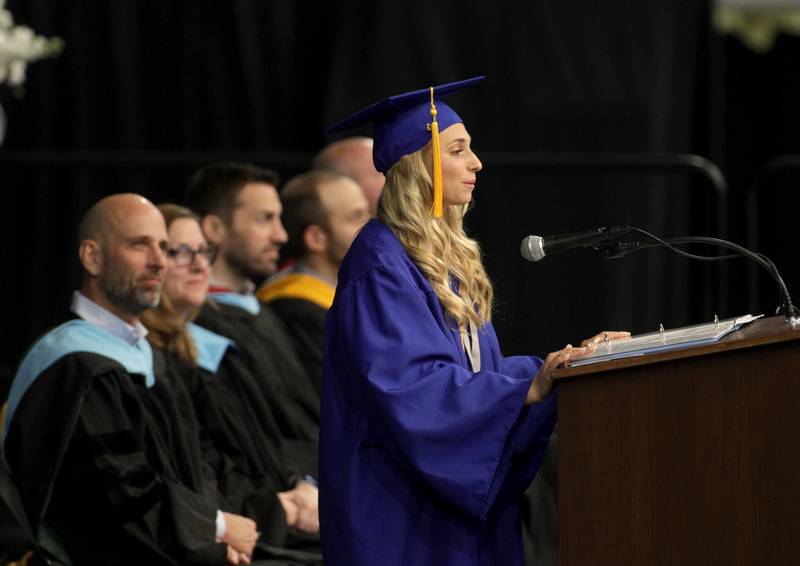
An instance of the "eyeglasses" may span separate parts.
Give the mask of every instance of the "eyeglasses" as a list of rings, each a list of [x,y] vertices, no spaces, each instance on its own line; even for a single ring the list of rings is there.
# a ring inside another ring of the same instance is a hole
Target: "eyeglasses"
[[[167,249],[167,255],[179,266],[185,266],[194,263],[198,255],[204,257],[209,264],[213,264],[217,254],[217,248],[214,246],[202,247],[197,249],[193,249],[187,245],[183,244],[175,248]]]

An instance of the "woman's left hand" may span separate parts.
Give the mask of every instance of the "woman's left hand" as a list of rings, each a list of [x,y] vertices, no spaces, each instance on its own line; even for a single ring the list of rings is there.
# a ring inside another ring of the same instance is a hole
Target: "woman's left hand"
[[[582,342],[580,348],[573,348],[571,344],[560,350],[551,353],[545,358],[543,363],[533,380],[526,399],[526,405],[542,401],[549,396],[553,386],[553,379],[552,374],[554,370],[569,366],[572,361],[581,359],[591,354],[599,343],[609,340],[629,339],[631,335],[628,331],[604,331]]]
[[[623,339],[629,339],[631,336],[630,332],[624,331],[606,331],[599,333],[592,337],[581,342],[581,347],[585,347],[596,346],[596,345],[607,341]]]
[[[565,348],[551,353],[547,355],[534,378],[529,389],[525,404],[528,405],[542,401],[548,397],[553,387],[553,378],[552,374],[554,370],[568,366],[571,361],[579,359],[593,352],[594,346],[582,346],[579,348],[573,348],[572,344],[567,344]]]

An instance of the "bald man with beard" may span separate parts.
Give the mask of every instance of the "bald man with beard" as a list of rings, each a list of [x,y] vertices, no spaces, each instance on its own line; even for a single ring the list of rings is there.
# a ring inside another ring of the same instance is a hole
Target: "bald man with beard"
[[[199,436],[188,397],[177,376],[171,375],[159,352],[150,348],[139,316],[143,311],[158,304],[166,261],[166,230],[162,214],[146,199],[136,194],[119,194],[102,199],[87,212],[80,226],[79,258],[84,272],[81,289],[74,294],[71,306],[73,318],[47,333],[27,353],[12,384],[3,431],[3,452],[24,500],[28,516],[44,547],[76,564],[145,564],[152,565],[249,563],[258,535],[254,521],[221,511],[215,481],[200,457]]]

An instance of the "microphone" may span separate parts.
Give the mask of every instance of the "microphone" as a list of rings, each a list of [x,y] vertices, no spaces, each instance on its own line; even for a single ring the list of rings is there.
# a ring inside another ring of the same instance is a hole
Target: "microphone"
[[[618,226],[609,228],[602,227],[591,230],[551,236],[544,236],[530,235],[523,239],[521,246],[521,254],[526,260],[534,262],[539,261],[545,257],[556,253],[582,247],[591,247],[600,250],[611,247],[614,243],[615,239],[631,231],[630,226]]]
[[[792,328],[800,328],[800,309],[794,306],[787,288],[774,263],[766,256],[725,240],[706,237],[684,237],[663,239],[637,227],[625,226],[619,226],[610,228],[603,227],[588,231],[552,236],[543,237],[532,235],[522,240],[521,255],[529,261],[539,261],[547,255],[580,247],[591,247],[599,251],[607,259],[620,258],[631,252],[660,245],[664,246],[676,253],[687,258],[705,261],[720,261],[738,257],[745,257],[764,267],[774,278],[780,289],[781,304],[775,312],[783,315]],[[682,244],[701,244],[712,245],[733,250],[738,255],[702,256],[689,253],[674,247]],[[618,241],[619,237],[630,232],[639,233],[656,242],[642,245],[637,241],[623,242]]]

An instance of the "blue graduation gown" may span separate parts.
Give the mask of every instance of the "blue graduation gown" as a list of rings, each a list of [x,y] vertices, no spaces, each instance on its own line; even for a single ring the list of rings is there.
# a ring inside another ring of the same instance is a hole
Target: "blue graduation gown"
[[[525,408],[524,400],[542,360],[534,357],[502,357],[491,323],[480,329],[481,371],[472,373],[455,325],[445,317],[436,294],[389,228],[377,221],[370,221],[356,238],[341,268],[336,296],[326,322],[320,449],[320,512],[323,555],[329,564],[400,566],[441,564],[515,566],[524,562],[518,501],[537,471],[556,418],[555,394],[544,402]]]

